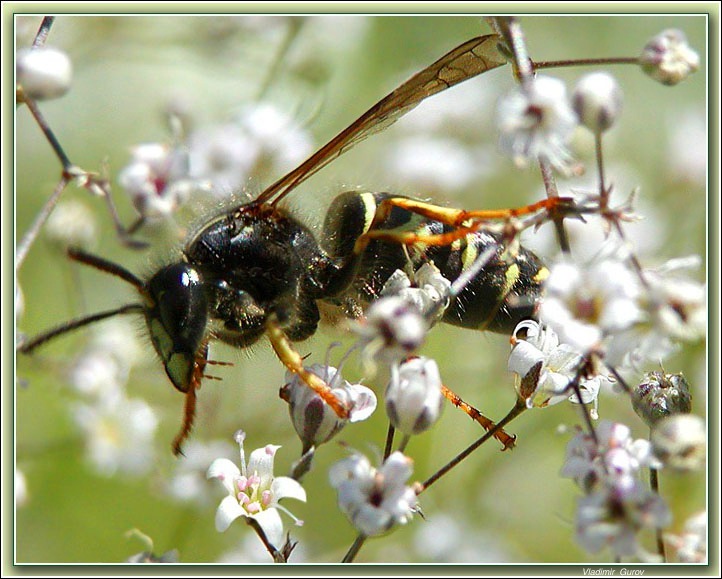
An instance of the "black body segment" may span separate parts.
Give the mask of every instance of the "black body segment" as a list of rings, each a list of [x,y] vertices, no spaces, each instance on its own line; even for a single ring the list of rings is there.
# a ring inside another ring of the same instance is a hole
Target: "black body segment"
[[[432,261],[446,278],[453,281],[472,265],[475,259],[491,247],[496,247],[493,256],[450,305],[443,318],[445,322],[465,328],[511,333],[518,322],[533,317],[547,271],[539,259],[531,252],[522,248],[511,260],[505,256],[505,248],[496,236],[479,230],[447,246],[432,246],[414,245],[406,249],[397,243],[379,240],[371,240],[360,258],[354,276],[347,289],[347,297],[367,303],[377,298],[384,284],[396,269],[415,270],[425,262]],[[440,222],[427,219],[395,206],[384,219],[373,222],[379,204],[386,199],[400,197],[386,193],[368,193],[348,192],[340,195],[334,200],[327,214],[321,245],[325,251],[337,258],[350,261],[356,239],[371,229],[391,231],[409,231],[435,235],[452,231],[451,227]]]

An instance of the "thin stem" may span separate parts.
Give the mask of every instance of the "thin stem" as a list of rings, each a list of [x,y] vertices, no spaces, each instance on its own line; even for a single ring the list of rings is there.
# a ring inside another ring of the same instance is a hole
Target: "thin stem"
[[[402,440],[398,448],[398,451],[404,453],[409,442],[411,438],[411,436],[409,435],[405,435]]]
[[[59,201],[60,196],[68,184],[67,176],[63,176],[35,219],[30,228],[23,237],[18,246],[16,254],[16,271],[20,268],[25,259],[30,248],[34,242],[43,226]]]
[[[44,46],[50,31],[56,17],[50,16],[45,16],[43,19],[34,39],[32,47],[36,48]]]
[[[288,26],[283,39],[270,66],[258,92],[257,101],[259,102],[266,98],[268,90],[278,75],[278,72],[285,59],[293,43],[301,30],[305,20],[304,18],[287,18]]]
[[[518,398],[514,406],[506,416],[489,431],[459,454],[453,459],[424,482],[420,487],[417,493],[418,495],[460,463],[480,446],[505,427],[509,423],[527,409],[525,401]]]
[[[639,59],[636,57],[614,57],[612,58],[601,58],[579,59],[548,61],[534,62],[533,65],[534,70],[575,66],[591,66],[617,64],[639,64]]]
[[[385,448],[384,451],[383,460],[385,461],[391,453],[395,432],[395,428],[390,422],[387,433]]]
[[[622,388],[626,394],[630,395],[632,394],[632,390],[628,383],[624,379],[618,372],[615,368],[611,366],[607,366],[607,368],[612,374]]]
[[[20,89],[18,98],[27,106],[52,148],[61,163],[65,177],[68,177],[72,175],[65,175],[71,173],[73,165],[47,123],[34,100],[30,98]]]
[[[665,563],[666,561],[665,547],[664,543],[662,529],[658,526],[655,530],[656,544],[658,553],[662,558]],[[651,489],[655,494],[659,495],[659,486],[658,471],[652,467],[650,470],[650,485]]]
[[[549,198],[559,197],[558,190],[551,166],[544,158],[539,158],[539,164],[541,173],[548,199]],[[568,255],[571,251],[569,239],[566,231],[564,227],[564,217],[562,214],[552,213],[552,220],[555,227],[559,244],[562,252]]]
[[[270,543],[266,536],[264,531],[259,523],[253,517],[244,517],[245,522],[254,529],[273,559],[275,563],[287,563],[286,559],[282,552],[278,550],[275,546]]]
[[[572,383],[572,387],[580,403],[580,410],[583,416],[586,426],[594,441],[595,445],[599,445],[599,442],[590,413],[586,404],[582,403],[581,392],[579,384],[579,374]]]
[[[356,556],[365,542],[367,538],[364,534],[359,534],[353,543],[344,557],[341,562],[344,563],[349,563],[353,562]]]
[[[605,178],[602,141],[602,132],[598,130],[595,134],[595,138],[596,160],[598,172],[600,195],[600,211],[603,212],[607,210],[609,203],[609,192],[605,184]]]

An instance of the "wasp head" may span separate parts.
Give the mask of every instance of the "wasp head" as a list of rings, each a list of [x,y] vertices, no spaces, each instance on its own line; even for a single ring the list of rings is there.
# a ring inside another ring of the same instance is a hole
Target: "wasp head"
[[[144,313],[152,342],[163,363],[168,376],[176,388],[182,392],[187,392],[192,384],[199,357],[205,358],[204,338],[207,328],[209,307],[200,273],[189,264],[181,262],[164,267],[154,275],[144,287],[149,301]]]

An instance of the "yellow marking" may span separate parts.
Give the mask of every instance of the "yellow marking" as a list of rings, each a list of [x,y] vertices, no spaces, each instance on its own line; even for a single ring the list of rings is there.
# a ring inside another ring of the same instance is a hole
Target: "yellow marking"
[[[478,256],[478,251],[476,245],[473,240],[467,240],[466,247],[463,251],[461,255],[462,261],[462,271],[466,271],[470,267],[473,265]],[[460,248],[462,239],[459,239],[452,243],[452,249],[456,249]],[[454,247],[456,245],[459,247]]]
[[[512,263],[508,267],[505,273],[505,282],[501,292],[499,294],[499,298],[495,306],[491,311],[490,315],[479,325],[479,329],[484,330],[492,320],[503,304],[507,296],[519,278],[520,272],[520,268],[516,263]]]
[[[503,300],[511,290],[519,278],[520,272],[520,267],[515,263],[511,263],[508,267],[505,273],[505,279],[504,290],[502,296]]]
[[[377,206],[376,201],[372,193],[361,193],[359,196],[363,204],[365,210],[364,213],[364,223],[362,235],[368,232],[371,227],[377,211]]]
[[[534,282],[541,283],[545,281],[550,275],[550,270],[542,265],[532,279]]]

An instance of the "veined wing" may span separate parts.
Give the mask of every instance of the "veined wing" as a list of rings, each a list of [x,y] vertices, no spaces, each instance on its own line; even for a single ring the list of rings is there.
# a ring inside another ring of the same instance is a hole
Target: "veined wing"
[[[367,137],[386,128],[427,98],[471,78],[505,64],[507,60],[500,48],[501,38],[496,35],[487,35],[469,40],[449,52],[432,64],[418,73],[381,100],[317,151],[303,163],[270,186],[258,197],[257,203],[271,202],[275,205],[296,187],[329,163]]]

